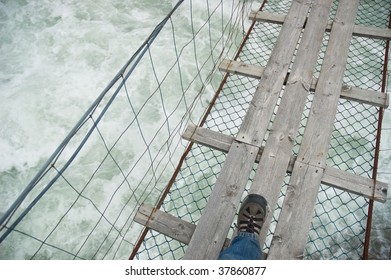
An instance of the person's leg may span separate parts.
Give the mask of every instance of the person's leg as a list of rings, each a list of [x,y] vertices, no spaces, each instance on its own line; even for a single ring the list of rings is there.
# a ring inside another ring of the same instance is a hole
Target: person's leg
[[[262,259],[262,253],[257,234],[242,232],[235,237],[228,248],[222,251],[219,257],[219,260],[258,260]]]
[[[262,253],[259,241],[259,233],[267,213],[267,202],[265,198],[259,195],[254,194],[250,194],[245,199],[239,211],[238,218],[238,234],[232,241],[229,247],[221,252],[219,259],[224,260],[234,259],[241,260],[258,260],[262,258]]]

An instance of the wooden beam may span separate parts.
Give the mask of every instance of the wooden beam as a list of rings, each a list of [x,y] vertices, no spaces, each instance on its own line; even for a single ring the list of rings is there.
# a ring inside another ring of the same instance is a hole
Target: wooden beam
[[[142,204],[139,209],[134,218],[134,220],[138,223],[183,243],[188,244],[194,231],[196,226],[190,223],[168,214],[162,211],[160,211],[148,205]]]
[[[234,141],[234,137],[230,136],[201,127],[198,127],[192,124],[189,124],[182,135],[182,139],[183,138],[189,141],[218,150],[227,154],[231,146]]]
[[[341,97],[347,100],[356,101],[356,102],[371,105],[386,108],[390,107],[389,106],[389,95],[390,94],[371,90],[366,90],[355,87],[352,87],[347,85],[343,85],[341,93]]]
[[[315,0],[312,5],[311,10],[292,68],[276,115],[260,162],[256,172],[249,192],[259,194],[264,196],[268,202],[270,208],[274,210],[278,202],[281,190],[289,163],[291,154],[300,125],[311,85],[314,70],[316,66],[318,58],[318,54],[322,45],[324,31],[327,24],[333,0]],[[273,219],[273,215],[267,215],[260,233],[260,241],[262,245],[265,241]]]
[[[286,14],[281,14],[271,13],[260,11],[257,12],[253,11],[250,13],[249,19],[258,21],[259,22],[265,22],[270,23],[283,25],[282,24],[285,22]]]
[[[386,203],[388,186],[386,183],[361,176],[344,171],[328,166],[326,166],[322,180],[322,184],[369,198],[382,203]],[[234,137],[213,131],[209,129],[190,124],[186,129],[182,137],[189,141],[228,153],[230,147],[234,141]],[[286,171],[290,174],[296,161],[296,156],[290,156],[289,164]],[[262,146],[256,158],[257,163],[260,161],[264,148]]]
[[[390,94],[371,90],[367,90],[356,87],[349,86],[344,84],[341,91],[340,97],[347,100],[355,101],[359,103],[371,105],[385,108],[389,108],[389,95]],[[220,70],[228,73],[240,75],[253,78],[260,79],[262,74],[264,70],[264,67],[255,65],[247,64],[243,62],[230,60],[224,60],[220,63],[219,68]],[[315,91],[318,79],[313,79],[310,85],[310,90]],[[285,86],[289,78],[290,73],[289,72],[284,82]]]
[[[353,36],[370,38],[375,39],[387,40],[391,40],[391,29],[385,28],[370,27],[359,25],[355,25],[353,28]],[[255,12],[251,12],[249,17],[251,20],[255,20],[260,22],[264,22],[276,24],[283,24],[285,20],[286,15],[282,14],[269,13],[265,12]],[[332,21],[327,26],[325,30],[330,32],[332,28]]]
[[[331,136],[334,126],[335,117],[339,100],[339,94],[343,84],[343,79],[358,6],[360,0],[340,0],[324,59],[310,113],[298,155],[293,170],[269,252],[268,259],[302,259],[310,228],[319,187],[325,172],[326,162]]]
[[[294,0],[281,30],[268,64],[262,76],[262,82],[258,87],[241,127],[236,141],[231,146],[225,162],[206,206],[183,259],[217,259],[234,218],[243,193],[246,186],[262,141],[266,133],[269,120],[273,112],[273,108],[268,108],[264,102],[265,94],[269,96],[269,105],[277,102],[283,83],[299,39],[308,12],[310,8],[311,0]],[[260,122],[258,118],[264,116]]]
[[[222,60],[219,66],[219,70],[228,73],[240,75],[247,77],[258,79],[260,79],[263,73],[265,68],[261,66],[249,64],[239,61],[229,60],[225,59],[223,60]]]
[[[203,212],[185,255],[183,259],[217,259],[223,245],[224,241],[227,236],[238,206],[252,170],[258,152],[258,148],[247,144],[234,141],[230,147],[224,165],[216,182],[213,191]]]
[[[353,30],[353,34],[354,36],[372,38],[372,39],[391,40],[391,29],[385,28],[368,27],[359,25],[355,25]]]
[[[249,19],[254,20],[260,22],[266,22],[271,23],[278,24],[282,25],[285,21],[286,16],[285,14],[267,13],[269,12],[257,11],[259,12],[251,11],[250,14]]]
[[[322,179],[322,183],[328,186],[333,187],[371,199],[375,200],[382,203],[385,203],[387,199],[388,184],[380,181],[376,181],[372,179],[363,177],[358,175],[341,170],[326,165]]]
[[[307,243],[308,235],[314,213],[314,207],[316,202],[316,198],[319,192],[319,187],[323,173],[321,168],[296,161],[292,174],[289,185],[286,192],[282,208],[273,237],[271,245],[269,250],[268,259],[286,260],[291,259],[302,259],[304,255],[304,249]],[[318,186],[316,187],[307,187],[309,186]]]
[[[142,204],[139,208],[135,216],[134,221],[150,229],[154,230],[171,238],[185,244],[189,244],[192,236],[195,230],[196,226],[193,224],[150,206],[151,205]],[[227,238],[224,243],[224,247],[229,246],[231,240]]]
[[[243,142],[260,147],[262,143],[275,107],[277,103],[288,72],[289,66],[292,60],[306,20],[312,1],[300,1],[298,0],[293,2],[288,14],[285,18],[284,23],[274,47],[273,51],[265,68],[262,74],[261,80],[255,92],[246,115],[241,125],[239,132],[236,137],[237,141]]]

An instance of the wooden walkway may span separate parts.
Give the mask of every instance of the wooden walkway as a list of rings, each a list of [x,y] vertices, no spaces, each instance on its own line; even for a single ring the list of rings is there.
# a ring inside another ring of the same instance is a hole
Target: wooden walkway
[[[237,75],[243,75],[261,79],[240,129],[236,137],[227,136],[201,127],[189,126],[183,135],[186,139],[227,153],[227,158],[199,222],[196,226],[145,205],[140,208],[135,220],[149,227],[189,245],[183,259],[216,259],[222,248],[228,244],[227,236],[255,163],[259,162],[249,193],[257,193],[265,196],[271,209],[275,209],[286,172],[291,172],[291,177],[267,259],[302,259],[307,240],[319,187],[323,184],[384,202],[386,198],[387,184],[342,171],[326,164],[329,146],[339,99],[344,98],[375,106],[388,107],[388,94],[346,86],[342,83],[352,36],[360,36],[387,39],[391,38],[391,30],[354,26],[359,0],[341,0],[334,21],[330,23],[329,16],[333,0],[294,0],[288,15],[276,15],[264,13],[253,13],[250,17],[256,20],[282,24],[282,28],[268,63],[264,68],[235,61],[223,61],[219,69]],[[308,95],[311,91],[315,92],[303,139],[297,157],[292,157],[292,150],[298,131]],[[313,76],[325,31],[331,33],[319,78],[313,81]],[[265,146],[261,146],[281,92],[284,86],[286,87]],[[273,216],[270,212],[261,232],[260,242],[264,243]],[[294,59],[290,72],[289,67]]]

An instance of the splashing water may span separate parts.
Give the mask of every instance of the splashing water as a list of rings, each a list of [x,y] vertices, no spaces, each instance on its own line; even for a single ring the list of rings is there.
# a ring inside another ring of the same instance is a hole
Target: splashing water
[[[82,1],[68,0],[55,1],[45,0],[38,1],[8,0],[0,2],[0,92],[1,96],[0,109],[0,149],[2,157],[0,161],[0,215],[2,215],[57,146],[108,82],[151,32],[158,22],[167,15],[176,1],[165,0],[159,1],[86,0]],[[391,244],[391,230],[382,230],[390,226],[391,202],[384,205],[376,204],[373,245],[379,258],[388,258],[389,248],[383,244]],[[384,124],[379,180],[391,182],[391,115],[390,110],[386,110]],[[164,56],[164,48],[160,49]],[[391,90],[391,82],[387,89]]]

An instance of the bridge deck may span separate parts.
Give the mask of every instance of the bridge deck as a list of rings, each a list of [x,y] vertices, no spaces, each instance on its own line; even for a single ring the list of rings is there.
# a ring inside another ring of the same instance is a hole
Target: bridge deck
[[[307,240],[319,188],[321,183],[383,202],[386,198],[387,185],[370,179],[348,173],[328,166],[326,162],[339,99],[344,98],[375,106],[388,107],[388,94],[358,88],[345,85],[343,80],[352,36],[364,36],[373,38],[390,39],[390,30],[363,27],[354,25],[358,6],[360,0],[341,0],[333,22],[328,21],[333,0],[306,0],[293,2],[288,15],[277,15],[262,13],[252,14],[251,18],[256,20],[282,24],[282,28],[269,60],[265,68],[236,61],[224,61],[219,68],[234,75],[244,75],[261,79],[236,137],[227,136],[207,129],[189,126],[184,135],[186,139],[226,152],[227,157],[210,197],[197,226],[188,223],[144,205],[136,216],[136,221],[189,245],[183,259],[216,259],[222,248],[228,244],[226,239],[246,187],[250,187],[250,193],[257,193],[265,196],[271,209],[275,209],[286,173],[291,172],[289,184],[268,254],[268,259],[302,259]],[[295,142],[307,99],[310,92],[314,91],[313,99],[304,134],[297,157],[292,157],[292,149]],[[318,80],[313,79],[314,73],[325,32],[329,33],[330,37]],[[268,217],[261,232],[260,241],[264,244],[272,219],[272,212]],[[257,169],[254,178],[249,180],[253,168]],[[268,130],[270,129],[266,144],[262,144]],[[271,126],[271,120],[278,104],[278,109]]]

